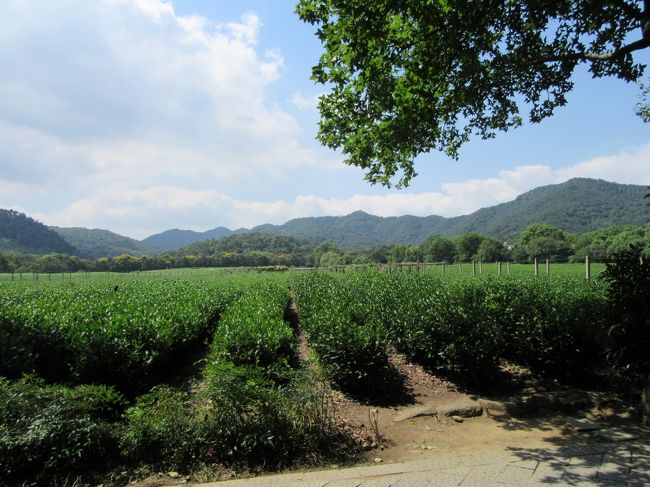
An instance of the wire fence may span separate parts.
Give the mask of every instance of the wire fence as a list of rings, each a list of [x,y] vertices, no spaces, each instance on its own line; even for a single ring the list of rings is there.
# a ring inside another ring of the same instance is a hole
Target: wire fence
[[[235,273],[281,271],[301,272],[319,269],[334,272],[353,272],[371,268],[384,272],[405,272],[436,273],[442,275],[467,275],[471,276],[494,275],[534,276],[549,275],[582,275],[587,279],[597,276],[606,267],[602,263],[590,263],[588,257],[584,263],[553,263],[547,260],[528,263],[492,262],[488,263],[479,261],[460,263],[448,263],[444,262],[428,263],[415,262],[376,264],[356,264],[325,267],[225,267],[186,268],[122,272],[111,271],[40,273],[25,272],[19,273],[0,273],[0,281],[21,282],[65,281],[70,282],[98,280],[114,281],[124,279],[172,279],[217,278]]]

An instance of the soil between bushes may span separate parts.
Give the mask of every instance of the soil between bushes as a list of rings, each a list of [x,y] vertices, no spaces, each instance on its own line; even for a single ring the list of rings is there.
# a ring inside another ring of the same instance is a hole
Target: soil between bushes
[[[541,382],[527,369],[504,362],[501,367],[501,376],[492,389],[484,384],[481,395],[462,390],[457,384],[408,361],[403,355],[393,352],[390,356],[391,362],[404,378],[407,391],[413,403],[394,406],[384,406],[356,400],[338,391],[334,392],[341,424],[350,430],[367,449],[364,463],[392,463],[424,459],[440,453],[498,451],[514,448],[536,448],[588,440],[584,433],[576,432],[567,426],[567,420],[571,417],[587,418],[609,426],[623,427],[647,434],[650,430],[641,427],[632,407],[616,395],[607,393],[595,393],[596,404],[586,409],[567,412],[541,410],[526,417],[513,417],[509,415],[491,416],[484,412],[482,416],[456,419],[427,414],[398,422],[393,419],[407,408],[429,405],[435,409],[444,404],[461,399],[475,400],[479,397],[504,400],[549,393],[569,389],[554,382]],[[376,438],[371,419],[371,410],[377,410],[378,428],[381,438]]]

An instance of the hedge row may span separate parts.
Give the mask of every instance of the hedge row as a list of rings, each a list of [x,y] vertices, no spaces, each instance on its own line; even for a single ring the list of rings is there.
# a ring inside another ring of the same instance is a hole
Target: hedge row
[[[242,283],[232,280],[163,281],[140,281],[136,282],[65,284],[53,285],[48,283],[11,286],[4,286],[0,295],[0,376],[17,378],[24,373],[35,373],[49,381],[73,384],[90,383],[113,385],[130,394],[149,389],[158,378],[160,369],[209,335],[222,312],[242,291]]]
[[[355,387],[351,382],[364,379],[375,365],[374,358],[385,356],[386,341],[415,360],[437,369],[462,375],[467,380],[479,381],[494,373],[503,357],[556,376],[576,374],[595,366],[605,357],[607,286],[602,282],[569,277],[535,278],[497,276],[480,278],[444,277],[428,274],[384,273],[371,270],[341,276],[327,275],[315,272],[298,278],[294,283],[303,321],[312,338],[317,354],[333,372],[335,380],[343,376],[348,387]],[[368,345],[347,337],[356,334],[365,329],[376,345],[376,354],[367,357]]]
[[[310,344],[323,368],[331,380],[340,387],[350,392],[374,393],[386,386],[385,379],[389,368],[388,355],[388,343],[384,326],[363,309],[363,301],[358,299],[349,292],[343,281],[331,275],[319,272],[312,272],[295,277],[293,287],[298,305],[301,326],[308,332]]]
[[[295,357],[295,345],[294,332],[283,318],[289,299],[289,293],[286,284],[276,281],[263,281],[251,285],[243,295],[223,314],[213,338],[209,360],[216,363],[230,363],[234,365],[246,365],[264,367],[270,367],[279,362],[286,362]]]

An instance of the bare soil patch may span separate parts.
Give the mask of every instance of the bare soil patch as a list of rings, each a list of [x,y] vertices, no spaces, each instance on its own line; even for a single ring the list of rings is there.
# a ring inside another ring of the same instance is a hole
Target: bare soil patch
[[[566,425],[570,417],[588,418],[610,426],[619,426],[647,433],[639,424],[631,407],[614,395],[600,395],[603,399],[593,408],[572,413],[541,413],[532,417],[491,416],[485,413],[479,417],[454,419],[432,415],[424,415],[401,421],[393,421],[406,409],[433,405],[433,409],[459,399],[479,399],[479,394],[465,390],[457,384],[426,369],[420,365],[411,363],[401,354],[393,352],[390,357],[391,362],[404,379],[405,386],[412,399],[412,403],[389,407],[358,400],[338,391],[334,391],[339,423],[351,432],[366,449],[365,463],[385,462],[390,463],[424,459],[433,455],[490,451],[496,452],[514,448],[537,448],[574,442],[587,441],[584,433],[578,433]],[[504,363],[498,383],[491,392],[488,385],[481,386],[481,397],[513,399],[567,388],[553,381],[544,381],[537,378],[526,368]]]

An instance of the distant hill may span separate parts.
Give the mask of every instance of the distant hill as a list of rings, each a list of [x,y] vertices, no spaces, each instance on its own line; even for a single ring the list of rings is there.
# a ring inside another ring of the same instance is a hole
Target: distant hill
[[[185,256],[189,255],[202,256],[209,256],[225,252],[241,253],[243,254],[257,251],[260,252],[267,252],[273,254],[298,254],[311,252],[313,249],[313,244],[291,237],[274,235],[267,233],[242,233],[244,234],[232,235],[218,239],[208,240],[197,242],[183,247],[176,252],[179,255]]]
[[[133,255],[153,255],[160,252],[160,249],[146,243],[105,230],[99,229],[89,229],[77,227],[68,228],[58,227],[49,227],[53,230],[72,246],[76,247],[83,256],[96,259],[102,257],[112,257],[126,253]]]
[[[6,250],[36,254],[61,253],[73,255],[78,255],[80,251],[67,242],[58,234],[43,224],[33,219],[22,213],[12,210],[0,209],[0,250]]]
[[[458,235],[473,231],[498,238],[512,238],[530,225],[536,223],[547,223],[574,233],[603,229],[616,224],[644,225],[650,223],[650,208],[646,207],[643,197],[648,191],[645,186],[627,185],[585,178],[576,178],[560,184],[540,187],[520,195],[513,201],[478,210],[472,214],[450,218],[435,216],[419,217],[411,216],[389,217],[378,217],[359,211],[340,217],[313,217],[294,219],[282,225],[267,224],[254,227],[251,231],[290,236],[314,242],[329,240],[345,249],[360,248],[399,243],[420,244],[428,235],[437,234],[449,236]]]
[[[533,223],[547,223],[576,234],[604,229],[614,225],[647,225],[650,221],[650,208],[646,206],[643,197],[648,191],[646,186],[617,184],[600,180],[577,178],[564,183],[540,187],[520,195],[513,201],[478,210],[472,214],[450,218],[435,216],[418,217],[414,216],[380,217],[358,211],[345,216],[312,217],[293,219],[282,225],[265,224],[249,229],[232,230],[222,227],[202,232],[174,229],[150,236],[140,242],[105,230],[91,230],[80,228],[55,228],[56,232],[20,213],[10,210],[0,210],[0,250],[11,250],[33,253],[59,252],[92,257],[118,255],[122,253],[145,255],[162,251],[182,249],[183,255],[206,255],[210,252],[246,252],[254,250],[264,250],[281,253],[281,245],[295,245],[280,240],[265,242],[271,247],[259,248],[255,247],[261,240],[256,237],[249,241],[233,239],[225,242],[224,246],[214,243],[235,235],[268,234],[290,237],[313,244],[328,240],[345,249],[358,249],[399,243],[419,244],[432,234],[451,236],[474,231],[501,239],[511,239]],[[203,241],[212,242],[196,247],[185,247]],[[227,245],[241,245],[241,250],[236,250]]]
[[[198,232],[190,230],[171,229],[158,234],[152,235],[142,240],[142,243],[165,250],[177,250],[186,245],[205,240],[217,239],[236,233],[229,229],[224,227],[219,227],[203,232]]]

